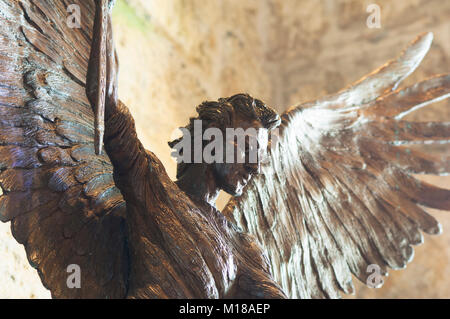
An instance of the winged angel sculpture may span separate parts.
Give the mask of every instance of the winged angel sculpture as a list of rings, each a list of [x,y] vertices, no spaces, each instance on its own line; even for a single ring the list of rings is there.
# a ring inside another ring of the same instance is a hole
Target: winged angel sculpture
[[[29,261],[38,271],[44,285],[58,298],[334,298],[353,291],[352,274],[365,283],[368,265],[377,265],[384,276],[389,268],[402,269],[413,257],[413,246],[423,242],[422,233],[438,234],[441,225],[420,206],[450,210],[450,191],[420,181],[410,174],[446,174],[450,168],[447,160],[416,151],[410,144],[450,141],[450,125],[442,122],[408,122],[402,119],[408,112],[450,96],[450,75],[438,75],[406,88],[398,89],[399,84],[418,66],[431,45],[433,34],[423,34],[411,43],[399,56],[338,93],[294,107],[280,116],[262,102],[244,93],[197,106],[198,118],[206,127],[229,128],[257,128],[266,132],[279,126],[270,147],[261,141],[258,152],[266,161],[235,163],[179,163],[176,182],[170,180],[161,163],[152,152],[145,150],[137,137],[133,119],[127,108],[117,97],[117,56],[114,49],[110,13],[112,2],[104,0],[22,1],[0,0],[0,11],[0,220],[11,223],[13,235],[25,247]],[[76,3],[83,15],[80,28],[71,28],[66,24],[67,6]],[[70,289],[67,285],[67,267],[71,264],[80,265],[81,289]],[[221,213],[215,208],[214,202],[220,188],[235,196]]]

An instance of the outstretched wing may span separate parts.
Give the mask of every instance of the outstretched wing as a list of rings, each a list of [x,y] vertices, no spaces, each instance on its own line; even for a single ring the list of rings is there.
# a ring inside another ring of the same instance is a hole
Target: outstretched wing
[[[399,83],[417,67],[428,50],[432,41],[432,34],[428,33],[420,36],[395,60],[389,62],[344,90],[315,102],[300,105],[283,114],[277,142],[270,151],[270,164],[262,169],[263,173],[251,182],[242,196],[231,200],[224,211],[243,228],[256,236],[264,247],[271,262],[273,275],[290,297],[301,298],[339,297],[339,291],[353,292],[351,273],[364,283],[372,272],[367,266],[377,264],[382,274],[387,274],[387,267],[395,269],[403,268],[413,257],[413,246],[423,242],[421,231],[437,235],[441,230],[439,223],[422,209],[421,205],[450,211],[450,191],[420,181],[410,174],[444,174],[450,171],[449,158],[434,158],[416,151],[413,146],[421,143],[450,142],[450,123],[435,122],[415,123],[401,120],[406,113],[430,103],[450,96],[450,75],[436,76],[407,88],[395,90]]]
[[[4,222],[11,221],[12,231],[15,238],[24,245],[31,265],[37,269],[44,285],[51,290],[53,297],[87,298],[92,297],[117,298],[126,296],[127,268],[127,254],[125,216],[126,206],[121,194],[114,184],[111,162],[106,155],[96,156],[94,149],[94,116],[85,93],[85,81],[90,50],[95,5],[93,1],[80,0],[60,1],[20,1],[0,0],[0,184],[2,194],[0,198],[0,220]],[[81,15],[79,20],[70,20],[68,8]],[[80,288],[69,288],[77,284],[77,273],[81,275]],[[81,22],[79,27],[70,23]]]

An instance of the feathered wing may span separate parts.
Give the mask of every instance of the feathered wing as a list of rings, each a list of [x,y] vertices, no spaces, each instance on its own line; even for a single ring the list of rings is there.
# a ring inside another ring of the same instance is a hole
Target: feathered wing
[[[417,67],[428,50],[432,41],[432,34],[428,33],[420,36],[395,60],[389,62],[346,89],[318,101],[297,106],[283,114],[277,142],[271,147],[269,164],[263,167],[261,175],[253,179],[242,196],[232,199],[223,212],[234,219],[245,230],[255,235],[264,247],[271,262],[273,274],[290,298],[303,298],[340,297],[340,291],[347,293],[353,292],[352,274],[365,283],[374,268],[367,268],[372,264],[378,265],[381,273],[386,274],[388,268],[402,269],[413,257],[413,246],[423,242],[421,231],[437,235],[441,229],[439,223],[420,206],[450,210],[450,191],[419,181],[411,173],[444,174],[450,171],[449,158],[434,158],[416,151],[413,144],[450,141],[450,123],[434,122],[414,123],[401,120],[406,113],[427,104],[450,96],[450,75],[436,76],[407,88],[396,89],[399,83]]]
[[[122,195],[114,183],[111,163],[106,155],[95,156],[94,145],[94,116],[85,93],[85,81],[90,50],[95,5],[93,1],[80,0],[60,1],[20,1],[0,0],[0,183],[2,194],[0,198],[0,220],[4,222],[10,221],[14,237],[25,246],[29,261],[38,271],[44,285],[51,290],[53,297],[76,298],[100,297],[117,298],[126,296],[127,274],[127,257],[125,215],[126,207]],[[70,5],[77,5],[81,14],[81,28],[70,28],[67,22],[70,13],[67,9]],[[81,288],[69,289],[74,268],[67,268],[73,264],[78,265],[81,276]]]

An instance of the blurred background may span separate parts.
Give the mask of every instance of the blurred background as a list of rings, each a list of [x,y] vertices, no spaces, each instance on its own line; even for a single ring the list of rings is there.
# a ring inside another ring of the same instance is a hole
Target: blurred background
[[[412,84],[434,74],[450,72],[450,1],[434,0],[380,0],[374,1],[350,0],[117,0],[113,15],[115,38],[120,60],[120,98],[130,109],[135,118],[139,136],[146,148],[152,150],[163,162],[170,176],[174,179],[176,163],[171,159],[167,141],[171,140],[176,129],[187,124],[188,118],[195,115],[195,106],[206,100],[213,100],[241,92],[246,92],[261,99],[280,112],[295,104],[333,93],[361,77],[397,55],[407,43],[424,31],[433,31],[435,38],[431,50],[419,68],[405,81],[404,85]],[[382,288],[371,289],[355,282],[356,294],[345,298],[450,298],[450,212],[430,211],[443,225],[443,234],[435,237],[425,235],[425,243],[415,249],[414,261],[405,270],[391,271]],[[23,247],[12,238],[8,224],[0,224],[0,298],[49,298],[50,294],[41,284],[36,271],[28,265]],[[408,119],[418,121],[433,120],[450,121],[450,100],[446,100],[410,115]],[[450,188],[450,177],[424,177],[429,181],[442,187]],[[376,4],[380,10],[379,28],[369,28],[377,25],[372,4]],[[440,148],[443,155],[450,155],[448,143]],[[222,195],[218,207],[223,206],[228,197]]]

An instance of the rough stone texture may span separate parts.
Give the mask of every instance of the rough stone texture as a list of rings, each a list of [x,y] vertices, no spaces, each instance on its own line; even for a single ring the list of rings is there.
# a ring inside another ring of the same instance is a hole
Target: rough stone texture
[[[434,73],[450,73],[450,2],[439,0],[358,1],[354,0],[221,0],[214,1],[184,0],[118,0],[114,13],[115,36],[121,63],[120,86],[120,97],[130,108],[135,117],[139,136],[147,148],[155,152],[165,165],[171,177],[175,176],[175,163],[170,157],[170,151],[167,145],[177,127],[185,125],[189,117],[195,115],[195,106],[206,99],[214,99],[240,92],[247,92],[265,101],[281,112],[289,106],[336,91],[393,57],[417,34],[426,31],[433,31],[436,37],[432,48],[419,69],[405,83],[413,83]],[[416,256],[406,270],[392,272],[381,289],[371,289],[357,283],[356,298],[450,298],[450,216],[447,212],[431,211],[443,224],[444,234],[437,237],[425,236],[425,244],[416,248]],[[12,238],[7,224],[0,224],[0,298],[49,298],[49,293],[42,286],[35,270],[29,266],[22,246],[17,244]],[[444,101],[410,117],[414,120],[450,120],[450,101]],[[381,6],[381,29],[369,29],[366,25],[367,5],[375,2]],[[441,186],[450,188],[450,177],[427,178]],[[442,152],[449,152],[448,145],[442,148]],[[226,200],[225,195],[220,202],[221,207]]]

